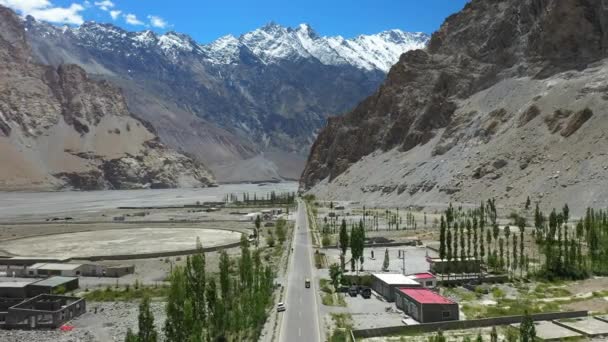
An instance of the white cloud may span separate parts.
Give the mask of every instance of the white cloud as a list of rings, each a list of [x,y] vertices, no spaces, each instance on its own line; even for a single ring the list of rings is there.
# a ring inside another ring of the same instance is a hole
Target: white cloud
[[[63,23],[81,25],[84,21],[81,13],[85,8],[80,4],[75,3],[66,8],[54,6],[49,0],[0,0],[0,4],[13,9],[24,15],[31,15],[37,19],[57,23]]]
[[[113,20],[116,20],[118,17],[122,12],[123,11],[117,10],[113,10],[109,12],[109,13]]]
[[[158,16],[150,15],[148,17],[149,21],[150,19],[150,24],[154,27],[163,29],[167,27],[168,26],[168,22],[167,22],[162,18]]]
[[[136,15],[132,14],[125,14],[124,17],[126,22],[131,25],[137,26],[144,25],[144,23],[137,18]]]
[[[94,3],[97,6],[101,9],[105,11],[110,11],[111,8],[114,8],[115,4],[112,1],[108,0],[104,0],[102,1],[98,1]]]

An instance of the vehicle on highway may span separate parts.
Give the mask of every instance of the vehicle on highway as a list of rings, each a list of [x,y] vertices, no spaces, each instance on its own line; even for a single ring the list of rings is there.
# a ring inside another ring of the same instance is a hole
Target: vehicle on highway
[[[286,308],[284,303],[283,302],[279,302],[281,303],[278,303],[277,308],[277,312],[281,312],[286,311]]]
[[[354,285],[349,288],[349,295],[352,297],[356,297],[358,295],[359,291],[358,287]]]
[[[371,297],[372,293],[371,288],[367,287],[363,287],[360,292],[361,292],[361,296],[366,299],[372,298]]]
[[[310,279],[306,278],[305,281],[305,288],[310,288]]]

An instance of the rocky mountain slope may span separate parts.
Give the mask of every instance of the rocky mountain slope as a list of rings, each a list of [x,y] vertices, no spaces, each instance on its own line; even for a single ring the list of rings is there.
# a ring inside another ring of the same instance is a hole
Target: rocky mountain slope
[[[212,179],[205,167],[189,158],[163,146],[150,125],[132,116],[120,91],[106,81],[91,80],[82,68],[74,65],[48,66],[35,63],[31,49],[27,42],[23,21],[7,8],[0,6],[0,166],[0,190],[27,189],[45,190],[71,188],[88,190],[99,189],[127,189],[148,187],[159,188],[185,186],[203,186],[212,184]]]
[[[547,206],[569,204],[576,208],[608,205],[608,166],[606,130],[608,126],[608,2],[584,0],[473,0],[460,12],[450,17],[432,37],[427,49],[407,52],[392,69],[386,80],[376,92],[343,117],[332,118],[314,144],[301,180],[302,187],[329,198],[356,198],[387,205],[434,205],[448,202],[475,203],[484,198],[497,197],[508,205],[522,204],[528,195]]]
[[[220,181],[264,180],[299,177],[310,145],[314,140],[316,130],[323,126],[328,116],[344,113],[377,88],[391,65],[406,51],[425,46],[429,37],[424,34],[413,34],[396,30],[350,39],[318,36],[310,26],[303,24],[296,28],[288,28],[272,23],[239,37],[227,36],[205,45],[197,43],[189,36],[173,32],[158,35],[150,31],[129,32],[108,24],[86,23],[76,28],[52,26],[29,17],[25,21],[29,40],[38,61],[52,65],[59,65],[65,62],[78,64],[88,72],[120,86],[125,92],[129,108],[137,115],[152,123],[163,141],[175,148],[179,148],[208,165]]]

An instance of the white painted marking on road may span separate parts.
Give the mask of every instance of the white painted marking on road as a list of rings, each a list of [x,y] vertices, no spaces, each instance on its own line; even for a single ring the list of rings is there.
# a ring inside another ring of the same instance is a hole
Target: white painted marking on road
[[[302,318],[302,312],[300,312],[302,311],[298,312],[300,318]]]
[[[303,303],[302,298],[300,295],[299,299],[299,303],[302,304]]]
[[[302,335],[301,328],[298,328],[298,336],[301,337]]]

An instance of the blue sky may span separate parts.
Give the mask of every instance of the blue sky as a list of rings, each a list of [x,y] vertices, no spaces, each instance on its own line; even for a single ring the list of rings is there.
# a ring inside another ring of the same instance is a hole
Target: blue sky
[[[437,29],[447,16],[460,10],[468,0],[308,0],[304,1],[268,0],[235,0],[227,1],[191,0],[0,0],[0,4],[9,6],[21,13],[31,14],[37,18],[58,23],[67,23],[76,25],[84,21],[110,22],[130,30],[152,29],[159,32],[171,30],[188,34],[200,42],[206,43],[226,34],[239,35],[259,27],[271,21],[287,26],[296,26],[301,23],[309,23],[320,35],[341,35],[348,38],[361,34],[368,34],[396,28],[408,31],[420,31],[430,33]]]

